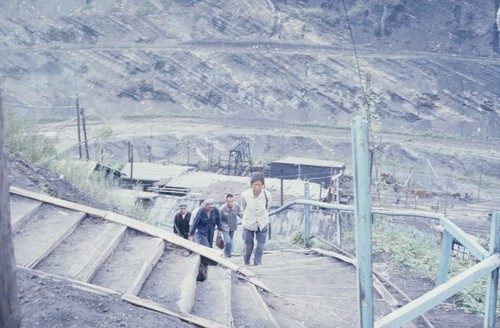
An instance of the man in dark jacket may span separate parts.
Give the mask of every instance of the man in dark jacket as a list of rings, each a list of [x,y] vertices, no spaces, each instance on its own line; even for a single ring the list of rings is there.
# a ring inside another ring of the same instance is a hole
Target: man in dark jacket
[[[175,215],[174,219],[174,223],[173,232],[178,235],[184,237],[182,238],[188,239],[189,233],[189,224],[191,216],[191,212],[187,211],[187,206],[183,204],[180,207],[179,212]]]
[[[199,210],[193,222],[190,233],[191,238],[193,242],[196,241],[194,236],[196,232],[196,234],[198,243],[211,248],[213,243],[213,239],[215,230],[215,227],[217,227],[217,236],[221,234],[220,219],[220,213],[218,209],[214,205],[214,199],[206,199],[204,208]]]

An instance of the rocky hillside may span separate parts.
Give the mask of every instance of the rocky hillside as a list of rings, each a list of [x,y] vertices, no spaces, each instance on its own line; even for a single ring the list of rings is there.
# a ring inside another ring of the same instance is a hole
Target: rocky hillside
[[[437,133],[500,137],[499,100],[500,71],[499,28],[496,21],[500,0],[433,1],[429,0],[345,0],[345,11],[342,1],[300,0],[248,0],[231,2],[218,0],[137,0],[97,1],[93,0],[15,1],[1,0],[0,37],[0,70],[3,83],[3,94],[8,106],[31,115],[55,118],[74,118],[75,94],[91,118],[106,119],[130,115],[237,116],[243,119],[254,117],[287,122],[309,122],[340,127],[349,126],[351,117],[368,111],[376,115],[384,130],[431,130]],[[350,31],[355,39],[357,59],[354,54]]]

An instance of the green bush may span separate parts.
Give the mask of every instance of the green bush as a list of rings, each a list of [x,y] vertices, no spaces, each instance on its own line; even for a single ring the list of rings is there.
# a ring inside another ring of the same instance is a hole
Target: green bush
[[[431,276],[436,274],[439,261],[439,249],[436,245],[435,239],[431,236],[425,234],[413,227],[403,227],[384,224],[383,220],[379,220],[373,227],[373,231],[372,235],[373,241],[372,245],[374,254],[387,254],[400,265],[408,267],[420,274]]]
[[[6,109],[4,112],[4,130],[5,146],[8,152],[16,155],[36,165],[44,164],[46,161],[55,157],[57,153],[55,146],[55,141],[36,132],[36,127],[35,122],[28,119],[17,116],[11,109]]]
[[[413,272],[419,275],[425,276],[434,280],[438,272],[440,256],[440,247],[437,243],[432,234],[427,234],[415,228],[406,226],[398,226],[385,223],[380,219],[373,225],[372,234],[372,249],[374,255],[387,255],[400,265],[408,268]],[[486,279],[480,279],[466,288],[456,295],[457,303],[458,307],[466,313],[482,315],[485,309]],[[452,257],[449,269],[449,278],[453,277],[459,274],[476,263],[475,259],[463,259]],[[500,315],[500,310],[497,308],[497,315]]]
[[[138,203],[122,197],[117,193],[111,192],[115,189],[119,189],[118,182],[110,176],[106,177],[104,172],[89,173],[91,163],[80,161],[64,161],[59,159],[55,146],[55,141],[37,133],[36,122],[17,116],[12,110],[6,110],[4,117],[5,144],[8,152],[16,155],[36,165],[47,168],[63,176],[72,184],[93,198],[103,203],[109,204],[116,212],[131,217],[141,219],[146,218],[146,210]],[[96,132],[100,137],[105,137],[112,134],[112,130],[108,127],[104,127]],[[39,177],[39,188],[40,192],[47,192],[42,177]],[[141,187],[136,187],[137,191]]]

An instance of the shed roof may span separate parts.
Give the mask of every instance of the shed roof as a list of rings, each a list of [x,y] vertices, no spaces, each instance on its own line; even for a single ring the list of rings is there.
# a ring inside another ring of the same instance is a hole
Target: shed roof
[[[345,167],[345,163],[335,161],[323,160],[314,159],[289,156],[272,162],[275,163],[285,164],[298,165],[304,165],[320,167],[326,167],[330,168],[332,167],[339,168],[343,168]]]
[[[187,172],[195,169],[194,167],[184,166],[172,164],[164,164],[145,162],[134,162],[133,167],[132,178],[136,180],[147,181],[158,181],[168,179],[179,176]],[[130,179],[131,162],[127,164],[121,171],[124,179]]]

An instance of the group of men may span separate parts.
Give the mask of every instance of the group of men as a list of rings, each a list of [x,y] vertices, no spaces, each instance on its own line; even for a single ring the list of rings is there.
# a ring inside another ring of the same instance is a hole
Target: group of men
[[[208,247],[212,247],[214,236],[222,235],[224,242],[224,256],[228,258],[232,255],[234,235],[238,225],[238,218],[242,219],[244,247],[243,253],[245,265],[250,265],[251,256],[254,249],[254,239],[257,243],[253,264],[262,265],[262,256],[269,227],[269,220],[268,209],[272,199],[270,193],[264,189],[265,184],[264,175],[260,172],[253,172],[250,182],[250,189],[245,190],[241,195],[241,203],[235,202],[233,194],[226,194],[225,203],[219,208],[215,207],[215,201],[211,199],[201,200],[197,209],[190,213],[185,205],[181,205],[179,210],[174,219],[174,233]]]

